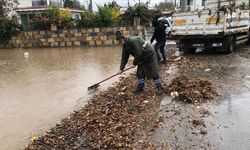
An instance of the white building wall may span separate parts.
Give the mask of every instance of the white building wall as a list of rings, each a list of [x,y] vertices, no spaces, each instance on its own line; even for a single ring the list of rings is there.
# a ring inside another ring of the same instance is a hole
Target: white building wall
[[[206,0],[206,5],[205,3],[206,7],[207,8],[212,9],[214,9],[212,8],[217,9],[218,5],[218,0]],[[249,0],[235,0],[236,6],[238,6],[242,4],[243,2],[247,5],[249,5]],[[224,6],[228,6],[229,5],[229,1],[221,1],[221,6],[226,5]]]
[[[32,0],[19,0],[19,4],[18,7],[32,7]]]
[[[194,11],[198,9],[202,9],[203,8],[202,4],[202,0],[191,0],[190,3],[190,7],[191,11]]]

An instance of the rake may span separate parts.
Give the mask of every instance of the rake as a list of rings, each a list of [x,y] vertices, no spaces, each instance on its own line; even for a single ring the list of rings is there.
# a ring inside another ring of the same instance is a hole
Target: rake
[[[97,89],[100,85],[102,83],[120,74],[118,73],[116,74],[115,74],[97,83],[89,87],[88,86],[88,90],[92,90]],[[122,71],[124,72],[129,70],[135,67],[130,67]]]

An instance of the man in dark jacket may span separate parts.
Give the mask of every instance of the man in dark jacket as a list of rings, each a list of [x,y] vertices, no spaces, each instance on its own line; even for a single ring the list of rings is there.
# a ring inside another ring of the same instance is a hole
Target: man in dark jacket
[[[150,41],[152,44],[155,39],[156,41],[156,43],[154,47],[155,51],[157,55],[158,63],[160,63],[161,59],[161,57],[159,53],[159,49],[162,56],[163,62],[164,63],[166,63],[167,59],[166,58],[165,48],[166,38],[166,31],[165,33],[166,28],[165,25],[160,22],[160,24],[159,22],[155,28],[154,33]]]
[[[116,39],[123,48],[122,52],[122,56],[119,73],[121,74],[123,71],[128,61],[130,55],[134,56],[133,67],[138,66],[137,69],[138,85],[134,92],[137,93],[142,92],[144,88],[144,84],[145,78],[149,79],[153,79],[158,91],[158,92],[162,93],[163,91],[163,87],[162,87],[159,75],[159,71],[158,66],[156,54],[154,50],[146,41],[141,38],[137,36],[132,36],[124,37],[120,31],[118,31],[114,34],[116,35]]]

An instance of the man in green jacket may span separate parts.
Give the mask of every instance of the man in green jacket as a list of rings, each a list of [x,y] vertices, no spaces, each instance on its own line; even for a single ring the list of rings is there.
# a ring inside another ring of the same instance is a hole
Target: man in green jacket
[[[116,35],[116,39],[123,48],[122,53],[122,57],[120,67],[120,71],[117,73],[121,74],[123,71],[128,61],[130,55],[134,56],[133,67],[139,66],[137,68],[138,85],[134,92],[138,93],[143,91],[144,87],[145,78],[149,79],[153,79],[154,82],[158,91],[158,92],[162,93],[163,91],[163,87],[162,87],[160,79],[159,74],[158,62],[156,54],[154,50],[146,41],[141,38],[137,36],[130,36],[126,37],[122,35],[123,34],[119,31],[118,31],[114,34]]]

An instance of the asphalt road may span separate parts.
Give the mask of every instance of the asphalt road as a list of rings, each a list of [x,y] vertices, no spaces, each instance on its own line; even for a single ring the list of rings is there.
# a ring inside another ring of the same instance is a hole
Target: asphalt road
[[[145,132],[145,139],[158,146],[157,149],[165,149],[169,148],[174,149],[216,149],[225,150],[246,149],[250,149],[250,68],[250,46],[242,46],[235,52],[230,54],[210,52],[205,51],[194,54],[183,54],[183,57],[193,61],[191,61],[179,67],[174,64],[171,65],[169,70],[166,70],[162,75],[171,80],[171,78],[181,73],[191,78],[203,78],[213,83],[213,85],[218,91],[220,95],[215,100],[199,104],[186,104],[174,101],[169,97],[165,97],[162,101],[160,106],[162,110],[156,115],[164,120],[157,129],[152,132]],[[194,120],[200,120],[202,123],[196,126],[191,122]]]

